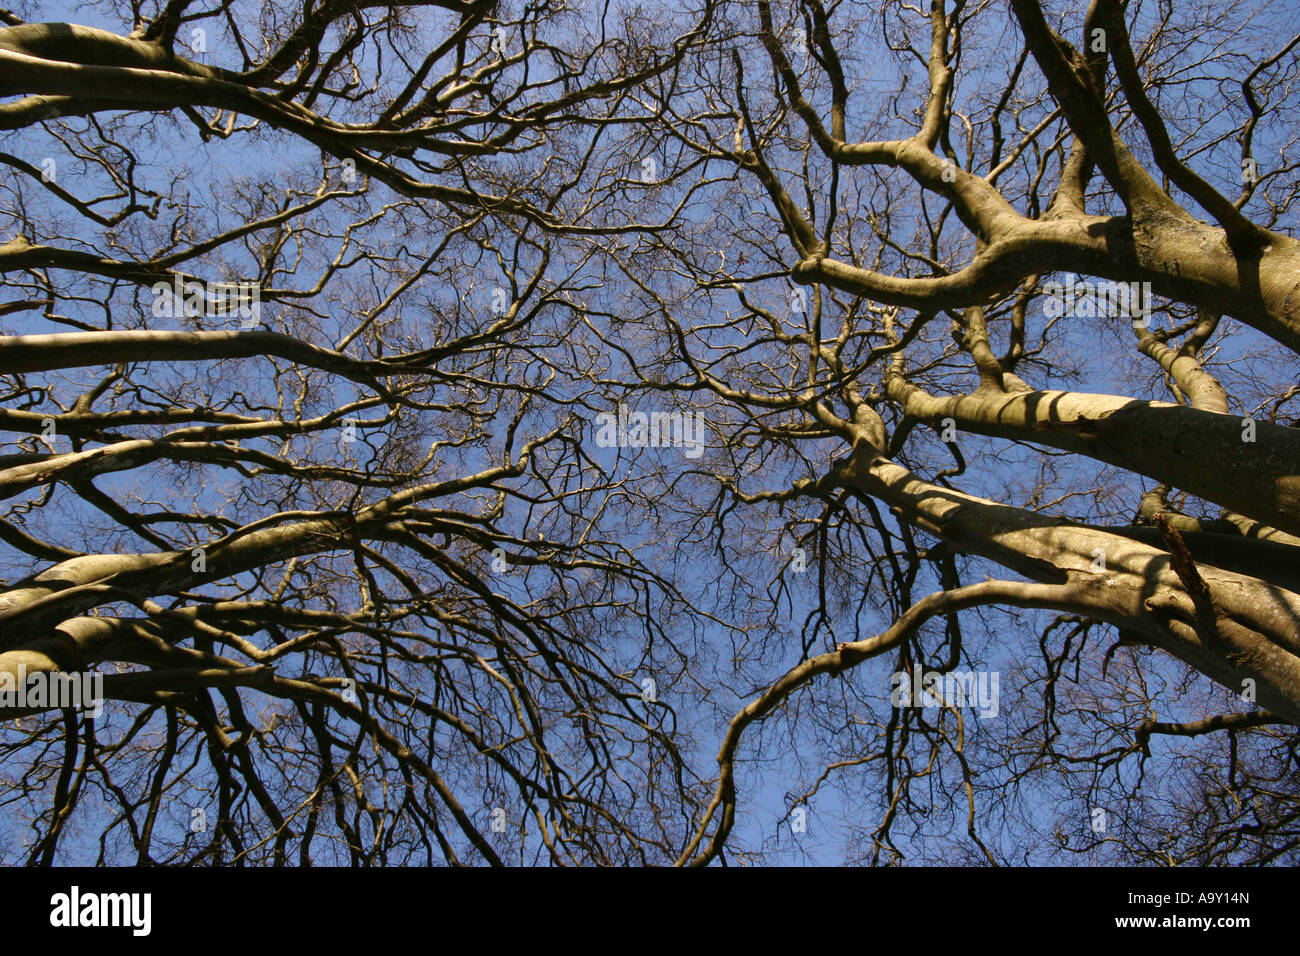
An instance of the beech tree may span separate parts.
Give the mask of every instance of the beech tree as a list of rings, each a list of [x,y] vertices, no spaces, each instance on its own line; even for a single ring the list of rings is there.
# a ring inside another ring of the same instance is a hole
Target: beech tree
[[[1242,802],[1237,738],[1248,735],[1255,771],[1276,783],[1295,778],[1294,726],[1300,716],[1295,476],[1300,466],[1300,434],[1284,409],[1297,394],[1293,363],[1251,353],[1263,348],[1294,350],[1300,269],[1293,233],[1296,182],[1286,110],[1300,37],[1279,39],[1268,11],[1237,6],[1228,26],[1220,9],[1098,1],[1072,15],[1031,2],[829,7],[811,0],[788,12],[757,2],[738,43],[700,78],[706,105],[659,99],[664,134],[733,182],[718,220],[687,243],[651,235],[619,261],[640,292],[646,328],[666,329],[677,365],[644,386],[705,391],[740,410],[715,513],[796,511],[783,525],[822,563],[800,657],[736,714],[724,737],[714,796],[683,860],[708,863],[725,847],[737,808],[736,763],[747,728],[797,699],[835,730],[821,743],[839,758],[789,801],[804,806],[833,771],[883,764],[862,786],[878,815],[860,857],[876,861],[907,856],[891,831],[897,814],[916,813],[917,787],[945,761],[951,829],[965,826],[974,860],[1015,858],[979,838],[977,789],[1005,827],[1005,785],[1017,791],[1047,765],[1070,778],[1072,763],[1094,770],[1080,790],[1082,842],[1058,819],[1048,840],[1104,859],[1267,860],[1295,852],[1294,799]],[[968,756],[972,720],[930,721],[914,707],[881,708],[885,677],[855,679],[851,693],[815,686],[877,657],[918,688],[922,672],[950,673],[973,654],[1007,654],[1021,684],[1039,683],[1035,719],[1007,718],[975,762]],[[1219,733],[1232,739],[1200,801],[1133,799],[1153,737]],[[969,634],[966,612],[989,607],[1048,610],[1037,639]],[[1059,709],[1066,669],[1089,670],[1092,711],[1062,753]],[[1170,657],[1230,692],[1191,699],[1146,688]],[[862,604],[874,604],[888,625],[860,627]],[[1118,683],[1108,669],[1123,647],[1129,664]],[[1010,69],[962,66],[999,57]],[[1195,838],[1178,833],[1192,815]]]
[[[771,860],[1236,863],[1295,861],[1300,843],[1300,439],[1294,357],[1300,346],[1300,272],[1293,135],[1300,39],[1270,6],[1096,0],[1085,9],[1023,1],[841,4],[698,1],[669,8],[535,2],[133,3],[0,12],[3,336],[0,688],[77,673],[102,676],[102,714],[35,697],[2,701],[7,861],[235,864],[389,863],[701,864]]]
[[[592,220],[620,180],[591,165],[597,147],[621,137],[628,92],[652,81],[666,84],[709,23],[686,11],[674,36],[653,45],[615,21],[591,24],[560,6],[462,2],[198,8],[183,2],[135,8],[121,32],[8,16],[0,38],[7,128],[24,132],[7,153],[6,313],[23,322],[0,346],[7,385],[3,425],[19,438],[4,462],[10,576],[3,596],[5,672],[100,670],[110,708],[98,723],[67,709],[30,718],[9,733],[9,800],[28,814],[26,860],[52,863],[65,841],[78,859],[151,862],[501,861],[523,846],[519,828],[542,826],[542,852],[556,861],[632,862],[677,851],[667,835],[691,806],[669,708],[647,707],[631,671],[654,650],[654,618],[610,614],[626,602],[652,609],[675,591],[592,520],[627,494],[582,446],[576,427],[593,386],[579,303],[588,254],[554,236],[656,226]],[[42,709],[10,697],[10,716]]]

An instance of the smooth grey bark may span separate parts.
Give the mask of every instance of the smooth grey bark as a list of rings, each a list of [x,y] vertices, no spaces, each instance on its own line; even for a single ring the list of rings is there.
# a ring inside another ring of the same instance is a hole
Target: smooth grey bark
[[[893,374],[886,385],[891,396],[899,400],[906,415],[936,425],[951,417],[959,430],[1050,446],[1086,456],[1182,489],[1292,534],[1300,534],[1300,430],[1170,403],[1137,400],[1113,395],[1057,391],[999,392],[986,388],[968,396],[932,397]]]
[[[1263,580],[1206,565],[1197,569],[1212,598],[1212,620],[1196,604],[1169,553],[1122,535],[1039,515],[924,482],[903,467],[865,451],[846,460],[828,485],[848,487],[888,503],[906,520],[966,552],[980,555],[1041,583],[1079,585],[1068,607],[1111,623],[1182,660],[1239,695],[1254,680],[1259,703],[1300,727],[1300,595]],[[1104,558],[1104,571],[1095,569],[1098,553]]]

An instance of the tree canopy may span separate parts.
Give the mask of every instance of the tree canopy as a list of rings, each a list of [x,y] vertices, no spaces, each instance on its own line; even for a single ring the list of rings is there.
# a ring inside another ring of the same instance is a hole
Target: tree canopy
[[[767,861],[1238,864],[1300,861],[1300,275],[1295,146],[1300,40],[1288,11],[1259,0],[1164,0],[881,2],[694,0],[666,6],[550,0],[91,1],[72,9],[31,2],[0,13],[0,318],[0,556],[0,710],[6,862],[181,864],[705,864]],[[75,674],[101,698],[93,712],[45,690]]]

